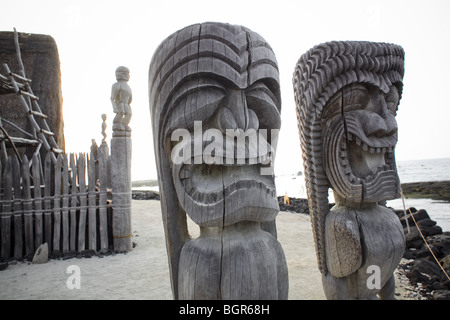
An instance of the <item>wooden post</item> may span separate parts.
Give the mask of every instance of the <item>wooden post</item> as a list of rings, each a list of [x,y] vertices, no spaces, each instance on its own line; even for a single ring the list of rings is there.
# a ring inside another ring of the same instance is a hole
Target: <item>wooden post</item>
[[[42,208],[42,200],[40,172],[40,157],[35,153],[32,159],[32,172],[34,188],[34,195],[33,193],[34,201],[34,211],[35,233],[35,248],[38,248],[43,242],[43,224],[42,217],[43,213]]]
[[[52,250],[52,212],[51,203],[52,169],[52,161],[51,152],[48,152],[45,158],[44,165],[45,170],[44,179],[45,183],[44,184],[44,233],[45,233],[44,237],[45,241],[48,245],[49,252],[53,251]]]
[[[86,209],[87,205],[86,194],[85,172],[86,162],[84,154],[80,153],[77,161],[79,181],[80,203],[80,210],[78,232],[78,252],[85,250],[86,244],[85,246],[86,223]]]
[[[97,245],[96,244],[97,233],[96,230],[97,225],[96,218],[96,199],[95,188],[96,184],[95,167],[95,160],[92,153],[88,160],[88,200],[89,206],[88,215],[89,237],[88,236],[89,246],[89,250],[96,250]]]
[[[68,161],[67,156],[68,155],[64,154],[63,159],[62,183],[62,249],[63,253],[69,251],[69,217],[68,219],[69,211],[69,192],[68,188],[69,184],[68,178]]]
[[[100,173],[99,180],[100,184],[99,205],[99,215],[100,223],[99,227],[100,237],[100,250],[104,250],[108,249],[108,235],[107,212],[107,188],[106,190],[107,182],[107,162],[106,158],[105,151],[99,148],[99,175]]]
[[[129,131],[125,131],[113,130],[113,136],[111,140],[111,181],[113,202],[113,228],[114,250],[118,252],[132,251],[132,243],[131,238],[132,234],[131,223],[131,150],[132,146],[131,135]]]
[[[4,189],[2,200],[1,225],[1,258],[6,259],[10,258],[11,250],[11,215],[12,181],[12,166],[10,158],[5,158],[5,168],[3,176],[4,180],[2,185]]]
[[[76,214],[78,201],[77,174],[77,167],[75,164],[75,157],[72,152],[70,155],[70,166],[72,171],[71,191],[70,214],[70,240],[69,245],[70,251],[76,251],[76,239],[77,223]]]
[[[130,251],[132,248],[131,236],[132,238],[131,221],[131,149],[132,145],[131,138],[131,129],[129,126],[132,114],[130,104],[132,100],[132,91],[127,83],[129,79],[130,73],[129,69],[123,66],[119,66],[116,70],[116,76],[117,82],[112,85],[111,94],[111,102],[113,106],[113,110],[116,115],[113,120],[111,146],[111,165],[110,169],[113,205],[113,232],[114,250],[119,252]]]
[[[25,257],[28,259],[32,259],[35,251],[34,246],[33,220],[32,203],[31,196],[30,179],[30,175],[29,162],[27,156],[23,154],[22,161],[22,181],[24,200],[23,199],[24,215],[24,227],[25,249]]]
[[[12,160],[14,196],[14,259],[21,259],[23,256],[23,228],[22,209],[21,186],[21,176],[20,169],[19,160],[17,156],[13,156]]]
[[[54,251],[60,251],[61,233],[61,171],[63,160],[63,156],[60,154],[57,159],[57,161],[54,167],[54,184],[55,188],[54,195],[54,230],[53,247]]]

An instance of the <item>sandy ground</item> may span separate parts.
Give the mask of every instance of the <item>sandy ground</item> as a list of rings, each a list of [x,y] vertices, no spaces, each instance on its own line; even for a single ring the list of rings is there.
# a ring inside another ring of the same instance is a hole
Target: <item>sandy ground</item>
[[[0,272],[0,300],[17,299],[172,299],[164,234],[161,217],[160,202],[153,200],[141,201],[133,200],[132,206],[133,241],[138,244],[132,251],[126,254],[119,254],[102,257],[82,258],[75,258],[64,260],[53,260],[41,265],[20,262],[9,266],[6,270]],[[305,215],[286,212],[280,212],[277,219],[278,238],[284,250],[287,262],[289,275],[289,300],[306,299],[310,300],[325,299],[322,288],[321,275],[317,268],[313,239],[309,216]],[[69,267],[73,265],[77,266],[80,273],[80,288],[69,288],[75,275]],[[192,223],[190,231],[194,235],[198,232],[198,228]]]

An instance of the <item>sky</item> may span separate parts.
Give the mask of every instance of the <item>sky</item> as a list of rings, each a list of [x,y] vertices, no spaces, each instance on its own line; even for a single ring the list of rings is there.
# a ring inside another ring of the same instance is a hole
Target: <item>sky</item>
[[[115,69],[122,65],[130,69],[129,84],[133,92],[133,117],[131,121],[133,145],[132,164],[132,180],[157,179],[148,97],[148,71],[151,58],[158,45],[170,34],[190,24],[212,21],[243,25],[263,36],[275,52],[279,66],[282,97],[282,122],[275,164],[275,174],[286,174],[303,170],[292,83],[292,75],[297,61],[302,54],[317,44],[334,40],[358,40],[396,43],[405,49],[405,71],[403,95],[397,116],[399,139],[396,150],[397,161],[450,157],[450,102],[448,98],[450,66],[447,55],[450,51],[450,0],[415,1],[411,0],[344,1],[262,0],[193,1],[93,0],[24,0],[4,1],[1,5],[0,31],[14,31],[51,35],[57,43],[61,67],[64,125],[66,152],[88,152],[93,138],[101,144],[101,114],[106,113],[108,118],[107,139],[111,138],[112,120],[114,116],[110,99],[111,87],[115,80]]]

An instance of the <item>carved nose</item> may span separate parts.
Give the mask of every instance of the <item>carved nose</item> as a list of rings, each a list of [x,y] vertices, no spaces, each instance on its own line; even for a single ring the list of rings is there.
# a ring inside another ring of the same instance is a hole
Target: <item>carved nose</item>
[[[226,107],[230,110],[232,115],[233,115],[237,125],[237,129],[241,129],[245,131],[248,127],[249,119],[249,114],[245,94],[242,90],[230,90],[228,93],[226,103]]]
[[[396,133],[398,129],[396,121],[394,116],[388,111],[387,104],[384,98],[379,98],[374,105],[372,111],[368,113],[366,119],[365,132],[367,136],[372,136],[381,137],[388,136],[392,135]]]
[[[230,90],[227,96],[224,107],[219,110],[217,117],[217,123],[220,130],[225,134],[227,129],[231,129],[233,130],[240,129],[244,131],[248,129],[252,129],[259,130],[259,120],[255,112],[248,108],[244,91],[238,90]]]

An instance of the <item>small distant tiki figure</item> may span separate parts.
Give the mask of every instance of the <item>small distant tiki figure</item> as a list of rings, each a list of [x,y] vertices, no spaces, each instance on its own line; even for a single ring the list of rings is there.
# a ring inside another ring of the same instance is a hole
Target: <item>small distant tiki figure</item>
[[[396,167],[394,151],[397,141],[397,124],[395,118],[402,91],[404,70],[404,52],[401,47],[393,44],[364,42],[330,42],[316,46],[300,57],[293,78],[306,183],[319,267],[322,274],[325,294],[328,299],[394,299],[395,283],[393,274],[404,253],[405,241],[402,226],[394,213],[383,205],[385,201],[400,197],[400,184]],[[328,192],[331,186],[337,204],[329,211]]]
[[[149,75],[149,97],[163,218],[174,299],[288,299],[288,281],[286,261],[280,244],[276,238],[275,218],[279,210],[273,174],[263,174],[274,151],[274,134],[280,127],[280,115],[281,105],[278,67],[273,51],[261,36],[245,27],[219,23],[204,23],[186,27],[169,36],[157,49],[151,61]],[[186,214],[200,227],[200,236],[192,240],[187,229]],[[258,148],[258,153],[250,152]]]
[[[132,91],[127,83],[129,79],[130,75],[129,69],[123,66],[119,66],[116,70],[116,76],[117,82],[113,84],[111,92],[111,101],[113,106],[113,110],[116,115],[113,120],[113,125],[112,129],[122,131],[131,131],[131,129],[128,125],[131,119],[132,111],[130,105],[132,101]]]
[[[106,122],[107,116],[106,114],[102,114],[101,116],[102,120],[102,131],[101,133],[103,137],[102,139],[102,143],[106,141],[107,134],[106,133],[107,124]]]

